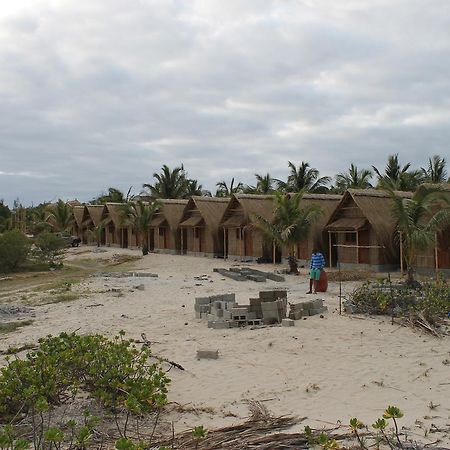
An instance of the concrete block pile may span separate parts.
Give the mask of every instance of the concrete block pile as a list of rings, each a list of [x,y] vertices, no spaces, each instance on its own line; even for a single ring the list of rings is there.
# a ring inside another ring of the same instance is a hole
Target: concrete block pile
[[[244,267],[245,268],[237,267],[231,267],[229,270],[220,268],[213,270],[216,272],[224,276],[232,279],[236,281],[248,281],[248,280],[256,282],[266,282],[267,279],[278,282],[284,282],[286,278],[281,275],[270,272],[265,272],[258,270],[250,268]]]
[[[293,304],[294,303],[289,303],[290,309],[288,318],[295,320],[298,320],[304,317],[311,316],[323,313],[327,311],[327,307],[323,305],[323,299],[316,298],[311,300]]]
[[[229,294],[215,295],[207,297],[196,297],[194,306],[196,319],[206,319],[208,322],[208,327],[215,329],[222,329],[250,325],[256,325],[280,323],[286,318],[287,310],[287,290],[273,290],[271,291],[260,291],[258,298],[250,298],[249,305],[241,305],[235,302],[235,294]]]

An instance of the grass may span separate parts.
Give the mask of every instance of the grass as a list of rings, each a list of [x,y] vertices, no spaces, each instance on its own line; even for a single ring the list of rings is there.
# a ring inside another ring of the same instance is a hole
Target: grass
[[[66,302],[74,301],[80,298],[81,296],[79,293],[75,292],[61,292],[60,293],[56,293],[53,297],[49,297],[48,299],[41,303],[40,302],[41,305],[54,304]]]
[[[24,327],[32,324],[34,320],[25,320],[23,321],[16,321],[12,322],[0,323],[0,334],[5,334],[13,332],[22,327]]]

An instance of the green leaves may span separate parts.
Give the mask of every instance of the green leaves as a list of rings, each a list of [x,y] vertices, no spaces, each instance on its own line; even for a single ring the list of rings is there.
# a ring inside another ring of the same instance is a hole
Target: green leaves
[[[148,347],[136,348],[134,341],[124,338],[124,332],[120,332],[116,338],[110,340],[100,335],[81,336],[74,334],[61,333],[58,337],[48,337],[39,341],[39,348],[35,351],[28,353],[25,360],[16,359],[0,370],[0,415],[12,418],[19,412],[44,412],[59,404],[69,401],[81,390],[96,398],[107,408],[125,410],[137,414],[147,413],[167,403],[167,387],[170,381],[158,363],[148,364],[152,352]]]
[[[388,424],[384,418],[380,418],[376,420],[376,421],[372,426],[374,429],[383,430],[387,427]]]
[[[202,439],[206,437],[208,432],[207,433],[207,429],[204,428],[203,425],[199,425],[201,426],[197,426],[192,430],[192,434],[194,438],[198,439]]]
[[[394,406],[388,406],[388,407],[383,414],[383,418],[388,419],[393,419],[402,418],[404,414],[403,413],[398,407]]]

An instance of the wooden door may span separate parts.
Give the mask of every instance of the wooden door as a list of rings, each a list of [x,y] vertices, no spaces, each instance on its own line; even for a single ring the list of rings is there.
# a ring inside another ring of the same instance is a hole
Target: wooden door
[[[362,264],[370,264],[370,249],[368,248],[360,248],[358,249],[359,253],[359,263]],[[363,230],[358,232],[359,234],[358,239],[359,237],[359,246],[369,246],[370,244],[370,230]]]
[[[252,231],[248,229],[244,229],[244,255],[247,256],[253,256],[253,244]]]
[[[450,227],[448,227],[438,234],[437,244],[438,250],[438,268],[446,269],[450,268]]]

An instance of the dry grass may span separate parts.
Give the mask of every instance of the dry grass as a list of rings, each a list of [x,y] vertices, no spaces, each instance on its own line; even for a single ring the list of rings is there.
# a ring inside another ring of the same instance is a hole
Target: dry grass
[[[345,282],[348,281],[364,281],[372,279],[377,278],[376,274],[372,272],[368,271],[360,270],[341,270],[340,272],[338,271],[327,272],[328,277],[328,281],[336,282],[341,281]]]
[[[34,320],[25,320],[23,321],[16,321],[12,322],[0,323],[0,334],[5,334],[13,332],[22,327],[24,327],[32,324]]]

